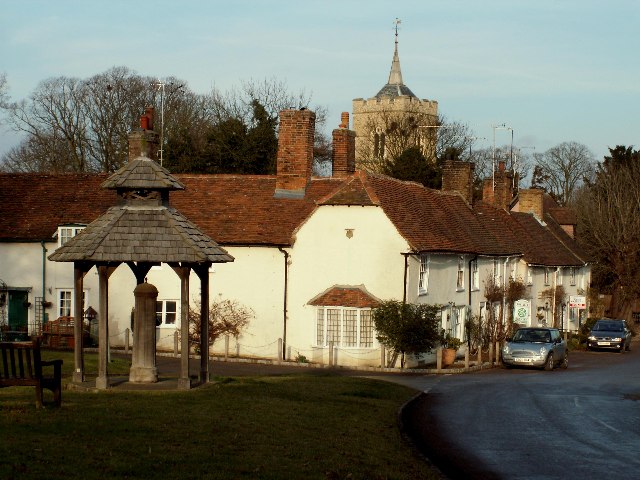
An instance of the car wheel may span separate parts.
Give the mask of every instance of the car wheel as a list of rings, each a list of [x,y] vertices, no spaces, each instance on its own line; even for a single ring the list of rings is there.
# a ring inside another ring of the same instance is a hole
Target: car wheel
[[[568,352],[565,352],[562,363],[561,364],[561,368],[563,369],[567,369],[568,367]]]
[[[548,356],[544,366],[544,370],[549,371],[553,370],[554,366],[553,353],[550,353],[549,356]]]

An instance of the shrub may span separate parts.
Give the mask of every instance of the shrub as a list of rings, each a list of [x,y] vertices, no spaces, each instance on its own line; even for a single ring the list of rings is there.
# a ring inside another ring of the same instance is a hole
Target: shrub
[[[234,300],[221,300],[211,304],[209,311],[208,339],[210,347],[219,337],[226,335],[232,336],[238,338],[251,319],[255,316],[253,310],[245,306]],[[189,310],[189,342],[195,348],[196,353],[200,353],[201,312],[199,304],[196,308]]]

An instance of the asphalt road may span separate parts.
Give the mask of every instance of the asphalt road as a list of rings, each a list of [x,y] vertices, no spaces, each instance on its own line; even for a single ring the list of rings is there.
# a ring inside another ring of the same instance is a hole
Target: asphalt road
[[[610,477],[618,479],[640,479],[640,345],[636,342],[631,351],[623,354],[612,352],[575,352],[570,355],[570,364],[567,370],[544,371],[523,369],[494,369],[467,375],[434,376],[406,378],[406,383],[425,392],[417,401],[413,402],[405,412],[404,421],[416,444],[445,475],[452,479],[598,479]]]

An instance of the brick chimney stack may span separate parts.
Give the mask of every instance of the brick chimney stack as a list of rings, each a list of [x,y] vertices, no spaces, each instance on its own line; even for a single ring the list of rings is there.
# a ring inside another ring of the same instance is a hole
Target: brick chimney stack
[[[454,160],[446,160],[443,166],[442,185],[442,191],[446,191],[457,192],[461,195],[470,206],[473,202],[473,177],[475,168],[475,164],[471,162],[458,161]]]
[[[538,219],[542,220],[544,212],[543,204],[543,199],[544,191],[541,189],[521,189],[518,194],[519,198],[519,202],[518,211],[525,213],[533,213]]]
[[[340,178],[349,176],[355,173],[355,132],[349,129],[349,112],[342,112],[341,117],[341,122],[338,129],[334,129],[332,133],[332,176]]]
[[[277,173],[275,197],[281,197],[300,198],[304,197],[306,187],[310,180],[312,175],[315,122],[316,116],[314,112],[305,109],[299,110],[289,109],[280,112],[280,120],[277,159]]]
[[[158,160],[157,154],[159,149],[159,135],[153,130],[154,124],[154,107],[147,107],[144,114],[140,118],[140,129],[133,131],[129,134],[129,161],[141,156],[145,156],[153,160]]]

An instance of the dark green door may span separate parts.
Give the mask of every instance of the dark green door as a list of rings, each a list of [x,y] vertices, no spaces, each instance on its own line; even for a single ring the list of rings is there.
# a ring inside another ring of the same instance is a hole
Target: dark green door
[[[28,309],[26,303],[28,299],[28,292],[24,291],[9,291],[8,316],[8,321],[9,329],[13,331],[27,331]]]

